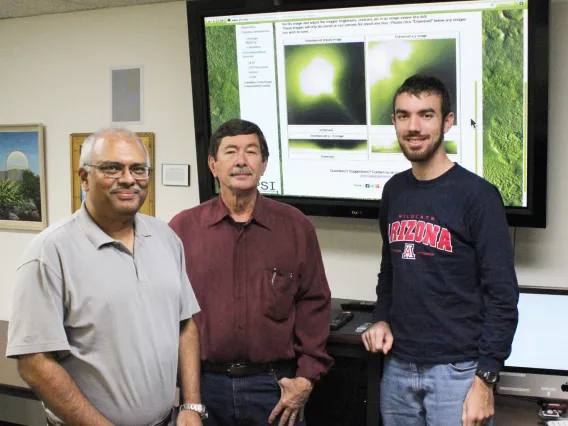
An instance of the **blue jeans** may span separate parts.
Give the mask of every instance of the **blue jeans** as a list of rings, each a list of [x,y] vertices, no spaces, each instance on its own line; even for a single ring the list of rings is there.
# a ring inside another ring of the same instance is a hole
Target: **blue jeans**
[[[268,420],[272,411],[280,399],[281,391],[278,381],[283,377],[294,378],[296,369],[282,368],[266,373],[258,374],[237,378],[232,378],[225,374],[209,372],[201,372],[201,398],[209,413],[209,418],[203,421],[203,426],[264,426],[269,425]],[[296,426],[306,426],[305,421],[296,421]],[[272,424],[277,426],[280,418]]]
[[[471,386],[477,366],[477,361],[470,361],[447,364],[420,364],[405,362],[391,355],[385,358],[383,377],[381,382],[380,403],[383,426],[461,426],[463,405],[466,396]],[[486,425],[491,426],[492,420]]]

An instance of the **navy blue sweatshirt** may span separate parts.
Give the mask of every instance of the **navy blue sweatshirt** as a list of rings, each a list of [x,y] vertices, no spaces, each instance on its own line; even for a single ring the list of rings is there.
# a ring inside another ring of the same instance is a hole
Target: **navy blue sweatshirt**
[[[390,325],[394,338],[392,354],[409,362],[438,364],[478,359],[479,369],[498,373],[509,354],[518,320],[518,287],[514,266],[513,251],[501,197],[497,189],[484,179],[456,164],[440,177],[427,181],[418,181],[409,170],[393,176],[384,187],[380,212],[380,228],[383,239],[382,258],[377,289],[377,306],[373,315],[374,322],[385,321]]]

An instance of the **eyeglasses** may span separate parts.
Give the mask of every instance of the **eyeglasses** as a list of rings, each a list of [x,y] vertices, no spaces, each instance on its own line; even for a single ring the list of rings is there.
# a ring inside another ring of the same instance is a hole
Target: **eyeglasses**
[[[102,171],[104,175],[110,178],[117,179],[123,177],[125,172],[126,168],[128,168],[131,175],[135,180],[144,180],[149,178],[151,170],[149,167],[137,166],[132,167],[119,165],[115,164],[105,165],[100,165],[84,164],[87,166],[95,168]]]

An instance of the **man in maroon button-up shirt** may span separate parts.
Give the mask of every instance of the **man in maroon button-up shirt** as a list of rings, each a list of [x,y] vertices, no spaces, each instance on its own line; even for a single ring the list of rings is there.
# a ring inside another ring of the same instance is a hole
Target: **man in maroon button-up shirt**
[[[279,424],[303,424],[302,411],[315,382],[331,367],[333,361],[326,351],[330,317],[330,292],[314,227],[310,221],[297,209],[261,196],[257,190],[257,185],[267,166],[268,148],[261,130],[253,123],[237,119],[222,124],[212,135],[208,161],[210,169],[219,182],[220,196],[175,216],[169,224],[183,241],[188,275],[201,308],[195,318],[200,334],[202,366],[202,398],[210,413],[209,425],[267,424],[279,418]],[[243,378],[228,377],[216,367],[239,362],[262,369]],[[273,366],[283,365],[286,360],[293,367],[282,379]],[[258,391],[266,402],[258,404]]]

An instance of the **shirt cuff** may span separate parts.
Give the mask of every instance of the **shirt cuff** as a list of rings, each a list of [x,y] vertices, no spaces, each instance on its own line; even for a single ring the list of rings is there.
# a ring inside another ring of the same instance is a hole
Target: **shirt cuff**
[[[502,368],[502,362],[499,361],[495,359],[483,356],[479,358],[477,368],[480,370],[484,371],[499,374]]]
[[[378,322],[383,321],[388,323],[388,313],[386,312],[380,311],[377,309],[375,309],[372,314],[372,320],[373,324]]]
[[[325,365],[313,359],[310,359],[306,356],[305,359],[298,359],[298,367],[296,373],[296,377],[301,377],[305,378],[309,380],[314,384],[320,380],[322,375],[326,373],[332,366],[334,362],[330,357],[329,361]]]

